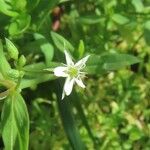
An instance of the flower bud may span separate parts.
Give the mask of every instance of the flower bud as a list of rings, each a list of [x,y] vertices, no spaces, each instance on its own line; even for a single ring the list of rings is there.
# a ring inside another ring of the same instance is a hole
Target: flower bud
[[[7,46],[8,53],[12,59],[13,58],[15,60],[19,59],[18,58],[18,50],[15,46],[9,39],[5,38],[6,42],[6,48]]]
[[[26,63],[26,59],[24,55],[21,55],[18,61],[18,66],[23,67]]]
[[[8,71],[8,76],[12,78],[16,78],[15,79],[19,78],[20,74],[20,72],[18,70],[12,69]]]

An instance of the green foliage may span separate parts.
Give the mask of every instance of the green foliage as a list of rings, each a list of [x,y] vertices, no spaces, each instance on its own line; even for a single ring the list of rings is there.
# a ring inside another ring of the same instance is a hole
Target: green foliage
[[[78,50],[76,53],[78,54],[75,54],[79,57],[77,58],[82,58],[83,55],[85,51],[85,48],[83,40],[80,40]]]
[[[96,55],[92,55],[89,60],[87,64],[87,67],[86,68],[88,72],[92,74],[105,73],[108,71],[121,69],[122,68],[129,65],[136,63],[140,62],[139,61],[136,57],[126,54],[117,54],[109,53],[111,54],[107,53],[109,54],[104,54],[100,56]]]
[[[26,59],[24,55],[21,55],[18,61],[18,65],[20,68],[24,66],[26,63]]]
[[[1,6],[0,7],[0,11],[5,14],[9,16],[10,16],[14,17],[18,15],[18,13],[12,10],[11,2],[7,2],[4,0],[0,0]]]
[[[149,150],[150,144],[149,140],[150,120],[149,100],[150,78],[149,76],[150,72],[150,20],[150,4],[149,0],[85,0],[81,1],[61,0],[0,0],[0,21],[1,25],[0,32],[0,104],[1,119],[0,124],[0,135],[2,138],[0,141],[0,149],[13,150],[25,150],[30,149],[34,150],[69,149],[81,150],[85,149],[108,150],[128,150],[132,149],[139,150]],[[77,86],[74,86],[72,93],[61,100],[62,91],[63,91],[64,80],[57,79],[53,72],[54,68],[66,63],[64,52],[65,48],[71,54],[74,62],[79,60],[88,55],[90,56],[84,69],[86,76],[83,81],[86,86],[85,91]]]
[[[51,32],[51,35],[54,42],[56,46],[59,50],[63,52],[65,48],[68,50],[73,51],[74,49],[72,45],[69,43],[71,42],[69,42],[64,38],[60,35],[54,32]]]
[[[45,37],[39,34],[35,33],[34,36],[36,41],[37,47],[38,45],[41,49],[41,50],[43,53],[45,57],[45,61],[47,65],[49,65],[51,60],[52,60],[54,53],[54,49],[52,45],[47,41]]]
[[[148,45],[150,45],[150,21],[146,21],[145,24],[144,29],[144,33],[145,39]]]
[[[121,25],[125,24],[129,22],[128,18],[125,17],[119,14],[115,14],[112,16],[112,20],[116,22],[117,24]]]
[[[85,148],[84,144],[83,144],[78,131],[75,125],[75,121],[74,121],[70,108],[71,108],[71,104],[70,106],[67,100],[67,98],[65,98],[66,101],[62,103],[61,99],[60,88],[62,86],[59,86],[56,92],[58,97],[58,105],[60,113],[62,120],[63,125],[69,140],[71,144],[73,149],[77,149],[81,150],[85,149]],[[71,97],[70,100],[73,100]],[[57,83],[58,85],[60,84],[58,83]]]
[[[4,54],[3,49],[3,47],[0,39],[0,67],[1,73],[4,77],[8,77],[7,76],[6,74],[8,70],[9,72],[10,66],[7,61]]]
[[[4,141],[5,149],[8,150],[15,149],[26,150],[28,149],[29,133],[29,121],[28,114],[26,106],[24,102],[24,100],[20,94],[15,92],[16,93],[12,93],[5,101],[2,112],[2,136]]]

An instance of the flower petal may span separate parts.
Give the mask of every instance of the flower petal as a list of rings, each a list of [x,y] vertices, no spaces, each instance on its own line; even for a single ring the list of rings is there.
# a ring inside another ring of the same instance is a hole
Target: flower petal
[[[64,87],[65,94],[68,96],[68,94],[69,96],[72,91],[74,82],[75,81],[73,77],[73,79],[69,77],[68,77],[65,82]]]
[[[75,81],[80,87],[85,88],[85,86],[80,78],[77,79],[76,77]]]
[[[67,77],[68,75],[63,71],[67,70],[67,67],[56,67],[54,70],[54,75],[60,77]]]
[[[77,67],[79,67],[79,69],[82,69],[85,65],[86,62],[90,56],[90,55],[87,56],[78,61],[75,65]]]
[[[66,61],[67,65],[74,65],[74,64],[71,57],[69,53],[65,50],[64,52],[65,52]]]
[[[65,96],[65,92],[63,88],[62,98],[60,99],[63,100]]]

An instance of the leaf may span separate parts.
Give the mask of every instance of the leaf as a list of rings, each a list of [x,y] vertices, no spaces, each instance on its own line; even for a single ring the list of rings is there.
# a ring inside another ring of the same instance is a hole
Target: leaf
[[[82,107],[80,100],[81,100],[77,93],[75,92],[73,92],[70,97],[71,99],[72,102],[73,100],[74,105],[77,110],[77,114],[78,112],[80,119],[81,117],[82,122],[86,129],[89,135],[89,136],[92,140],[96,148],[96,142],[97,142],[95,137],[94,136],[90,127],[86,118],[86,116],[84,112],[84,109]]]
[[[35,42],[39,45],[37,46],[40,46],[41,50],[43,53],[45,57],[46,64],[49,65],[52,59],[53,59],[54,53],[54,48],[53,47],[46,38],[42,35],[38,33],[35,33],[34,36],[37,41]]]
[[[93,25],[94,24],[100,23],[103,19],[99,16],[91,15],[92,16],[88,16],[80,17],[78,18],[77,21],[83,24]]]
[[[7,90],[3,92],[0,92],[0,100],[1,100],[5,99],[8,95],[9,94],[9,90]]]
[[[1,40],[0,41],[0,71],[4,77],[7,77],[7,73],[11,68],[5,57],[3,50],[3,48]]]
[[[31,16],[28,14],[20,14],[20,15],[16,17],[12,23],[10,25],[8,29],[10,35],[13,36],[24,33],[26,31],[30,24],[31,20]]]
[[[74,48],[70,42],[60,35],[54,32],[51,32],[51,34],[53,41],[56,46],[60,51],[64,52],[64,49],[70,50],[72,53],[74,50]]]
[[[102,74],[108,72],[106,71],[117,70],[127,66],[140,62],[140,60],[136,57],[131,55],[125,54],[120,54],[110,53],[108,54],[104,54],[100,56],[101,55],[91,55],[89,58],[88,63],[87,61],[86,71],[90,74]]]
[[[14,9],[15,7],[15,10],[22,10],[20,11],[26,10],[26,6],[27,2],[26,0],[12,0],[11,2]]]
[[[104,61],[103,68],[106,70],[117,70],[130,65],[140,62],[140,60],[136,57],[131,55],[125,54],[107,54],[109,55],[105,55],[102,57],[103,63]]]
[[[112,20],[118,24],[121,25],[123,25],[129,22],[129,19],[126,17],[122,15],[118,14],[114,14],[112,17]]]
[[[32,78],[25,78],[21,80],[20,88],[22,89],[34,87],[39,84],[42,83],[52,80],[56,79],[57,78],[53,76],[55,75],[48,74],[44,75],[43,74],[39,74],[39,76]],[[42,79],[41,77],[42,75]]]
[[[86,65],[85,69],[88,74],[103,74],[105,70],[103,68],[103,62],[100,55],[91,55],[88,60],[86,64]]]
[[[132,3],[136,10],[136,12],[142,12],[144,10],[144,6],[142,0],[132,0]]]
[[[7,2],[6,4],[6,1],[2,0],[0,0],[0,12],[4,13],[4,14],[12,17],[16,17],[18,14],[18,13],[12,10],[12,8],[11,4]]]
[[[51,69],[59,65],[57,64],[59,63],[50,62],[50,65],[49,66],[45,65],[45,64],[41,62],[42,63],[38,63],[30,65],[25,66],[23,69],[25,72],[24,78],[21,81],[20,88],[22,89],[35,86],[40,83],[46,82],[47,81],[54,80],[56,78],[53,74],[53,72],[49,72],[44,70],[45,68],[46,70],[48,66],[50,68],[48,69]],[[42,75],[42,79],[41,77]]]
[[[16,92],[13,93],[13,94],[8,97],[5,101],[4,106],[2,112],[2,136],[6,150],[11,150],[15,149],[22,150],[28,150],[29,132],[29,119],[27,110],[26,105],[24,102],[24,100],[20,94]]]
[[[71,0],[60,0],[59,3],[60,5],[60,3],[64,3],[69,1]]]
[[[143,132],[138,128],[136,126],[132,126],[132,127],[129,132],[129,139],[132,141],[137,141],[138,140],[143,136]]]
[[[61,95],[60,90],[63,89],[59,87],[62,87],[60,83],[57,82],[56,84],[57,86],[56,90],[57,96],[58,107],[60,114],[63,125],[67,136],[73,149],[76,150],[82,150],[86,149],[84,145],[85,144],[83,144],[78,131],[75,125],[75,122],[73,117],[72,114],[69,103],[69,97],[65,97],[62,101],[61,99]]]
[[[79,47],[78,48],[78,52],[77,50],[79,58],[82,58],[83,55],[85,50],[84,44],[83,40],[80,40]]]
[[[147,44],[150,45],[150,21],[146,21],[144,27],[144,37]]]

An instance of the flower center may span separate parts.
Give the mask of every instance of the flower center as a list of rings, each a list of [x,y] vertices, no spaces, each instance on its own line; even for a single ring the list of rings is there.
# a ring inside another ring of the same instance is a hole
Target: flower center
[[[77,77],[78,75],[78,69],[75,67],[69,67],[68,72],[68,73],[70,76],[71,77]]]

